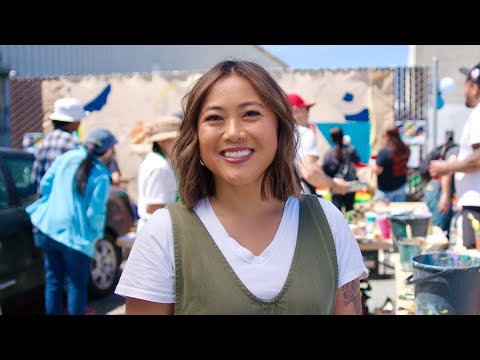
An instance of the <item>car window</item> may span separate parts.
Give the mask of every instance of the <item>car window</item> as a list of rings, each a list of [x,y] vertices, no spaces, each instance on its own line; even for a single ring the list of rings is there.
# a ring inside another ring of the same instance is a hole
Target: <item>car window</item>
[[[36,198],[36,191],[34,183],[33,184],[32,179],[31,172],[32,174],[33,163],[34,159],[29,157],[20,157],[4,156],[4,160],[8,169],[13,180],[19,196],[20,203],[24,203],[34,201]]]
[[[6,183],[5,179],[3,175],[0,170],[0,209],[5,207],[8,206],[8,196]]]

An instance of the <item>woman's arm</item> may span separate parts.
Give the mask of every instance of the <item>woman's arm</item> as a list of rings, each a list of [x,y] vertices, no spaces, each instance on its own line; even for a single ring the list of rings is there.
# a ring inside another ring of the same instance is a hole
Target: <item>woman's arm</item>
[[[174,313],[175,303],[159,303],[143,300],[138,299],[130,297],[126,297],[126,307],[125,314],[128,315],[173,315]]]
[[[370,161],[369,166],[371,168],[372,172],[378,175],[382,174],[384,169],[383,167],[377,165],[374,161]]]
[[[337,293],[334,308],[333,315],[362,315],[361,297],[360,288],[360,282],[359,278],[358,278],[347,283],[337,290]]]

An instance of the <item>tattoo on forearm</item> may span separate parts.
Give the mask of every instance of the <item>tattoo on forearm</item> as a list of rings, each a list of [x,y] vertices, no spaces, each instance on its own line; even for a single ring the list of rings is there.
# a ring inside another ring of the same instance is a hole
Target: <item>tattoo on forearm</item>
[[[354,308],[355,312],[358,316],[362,314],[360,294],[360,286],[358,281],[354,280],[344,285],[342,288],[344,304],[346,307],[349,303],[353,303]]]

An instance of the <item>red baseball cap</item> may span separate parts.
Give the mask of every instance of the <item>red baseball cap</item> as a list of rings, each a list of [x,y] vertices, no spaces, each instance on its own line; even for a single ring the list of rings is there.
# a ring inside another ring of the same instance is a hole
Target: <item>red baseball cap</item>
[[[304,107],[309,108],[314,105],[315,105],[315,102],[311,103],[305,103],[304,101],[298,94],[292,93],[293,94],[288,94],[288,99],[290,103],[291,106]]]

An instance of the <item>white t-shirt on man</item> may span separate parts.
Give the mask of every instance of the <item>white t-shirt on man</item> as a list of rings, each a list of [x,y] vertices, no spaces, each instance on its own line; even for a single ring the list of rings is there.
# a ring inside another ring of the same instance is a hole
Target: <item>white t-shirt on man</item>
[[[319,157],[319,153],[316,145],[316,141],[315,134],[311,128],[303,126],[297,125],[298,130],[300,135],[298,147],[298,154],[299,158],[309,155],[316,156],[314,157]]]
[[[456,172],[454,177],[455,181],[455,186],[459,205],[464,206],[480,206],[480,171],[470,173]],[[471,113],[462,131],[459,147],[458,160],[462,160],[473,154],[474,151],[471,145],[480,144],[480,104],[478,104]]]
[[[178,188],[175,174],[168,160],[154,152],[150,152],[145,158],[139,167],[138,184],[138,212],[141,219],[139,225],[148,219],[152,215],[147,213],[146,209],[147,205],[158,204],[169,204],[175,202]]]
[[[304,157],[310,155],[310,156],[319,157],[318,147],[317,149],[316,142],[315,133],[308,127],[302,126],[297,124],[297,128],[299,133],[298,146],[297,157],[296,155],[295,161],[298,168],[301,161],[303,161]],[[306,194],[313,193],[306,185],[302,180],[302,192]]]
[[[299,199],[292,196],[287,200],[279,227],[274,238],[267,248],[257,257],[229,236],[212,209],[207,198],[200,200],[194,210],[204,225],[233,270],[246,287],[257,297],[266,300],[271,299],[278,295],[285,283],[294,254],[299,224]],[[175,273],[174,244],[171,218],[167,209],[159,209],[152,216],[138,235],[125,266],[115,292],[116,294],[159,303],[175,303]],[[335,244],[338,266],[338,288],[357,278],[363,279],[368,276],[358,244],[341,212],[330,202],[319,198],[332,232]]]

